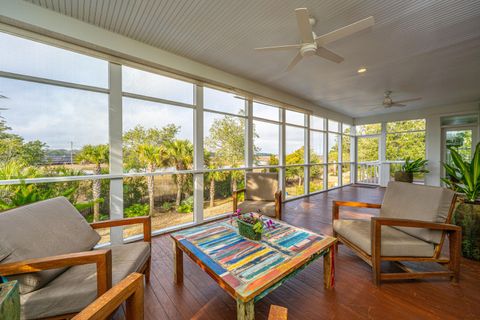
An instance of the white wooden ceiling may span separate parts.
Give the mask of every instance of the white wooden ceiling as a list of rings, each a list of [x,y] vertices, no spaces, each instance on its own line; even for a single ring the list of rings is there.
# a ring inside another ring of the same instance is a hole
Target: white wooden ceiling
[[[426,0],[414,1],[382,0],[313,0],[307,1],[285,0],[138,0],[134,1],[106,0],[25,0],[38,5],[126,36],[148,44],[269,85],[306,99],[328,108],[355,117],[463,102],[480,100],[480,1]],[[291,72],[283,72],[296,52],[254,52],[255,47],[300,42],[293,9],[306,6],[317,21],[314,30],[319,35],[369,16],[374,16],[376,23],[374,27],[326,46],[346,58],[343,63],[337,64],[315,57],[305,59]],[[381,106],[385,89],[392,90],[394,100],[422,96],[422,100],[411,103],[407,108],[373,109],[375,105]],[[362,65],[369,70],[360,76],[356,71]]]

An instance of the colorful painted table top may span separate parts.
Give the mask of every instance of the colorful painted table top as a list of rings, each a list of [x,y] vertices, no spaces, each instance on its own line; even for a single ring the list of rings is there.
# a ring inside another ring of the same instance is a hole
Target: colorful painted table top
[[[290,276],[317,258],[326,253],[328,248],[336,242],[335,238],[314,233],[271,218],[274,223],[275,229],[265,230],[261,240],[257,241],[250,240],[239,235],[235,221],[224,221],[211,223],[177,232],[171,235],[181,249],[199,264],[218,282],[222,283],[226,290],[236,298],[246,301],[253,299],[257,300],[278,286]]]

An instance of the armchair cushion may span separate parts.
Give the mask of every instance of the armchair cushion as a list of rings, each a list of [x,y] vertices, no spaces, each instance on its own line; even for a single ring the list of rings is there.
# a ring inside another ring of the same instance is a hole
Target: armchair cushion
[[[248,201],[248,200],[238,204],[238,208],[244,213],[251,212],[256,212],[260,210],[262,214],[267,215],[265,216],[275,217],[275,202],[273,201]]]
[[[269,173],[247,172],[246,175],[246,185],[245,198],[246,200],[263,201],[275,201],[275,194],[278,189],[278,173]]]
[[[70,203],[65,197],[58,197],[13,209],[0,214],[0,251],[11,251],[2,261],[2,263],[12,262],[30,259],[91,250],[101,238],[89,225],[82,216]],[[18,280],[20,293],[24,294],[39,289],[63,272],[66,268],[62,268],[15,276],[9,276],[8,280]]]
[[[432,243],[424,241],[395,228],[384,226],[382,227],[381,246],[381,256],[402,256],[425,257],[432,257],[434,253],[434,246]],[[345,220],[341,219],[333,221],[333,229],[340,235],[361,249],[369,255],[371,255],[371,220]]]
[[[417,220],[441,223],[445,223],[455,193],[451,190],[445,188],[421,185],[399,182],[389,182],[384,198],[380,213],[381,217],[410,219]],[[394,227],[420,239],[438,244],[441,241],[442,231],[418,228],[400,227]]]
[[[97,298],[96,274],[96,268],[94,264],[85,265],[75,266],[68,269],[63,273],[43,287],[37,290],[21,296],[21,309],[22,319],[34,319],[79,312]],[[112,283],[113,285],[119,282],[129,274],[140,270],[150,256],[150,245],[146,242],[137,242],[129,244],[109,246],[112,251]]]

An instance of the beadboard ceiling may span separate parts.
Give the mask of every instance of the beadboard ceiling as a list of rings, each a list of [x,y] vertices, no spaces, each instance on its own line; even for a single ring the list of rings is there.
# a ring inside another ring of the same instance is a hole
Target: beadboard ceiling
[[[307,1],[285,0],[138,0],[132,1],[106,0],[24,0],[40,6],[165,50],[274,87],[338,112],[354,117],[480,100],[480,1],[426,0],[414,1],[382,0],[315,0]],[[290,72],[283,71],[296,52],[254,52],[255,47],[300,42],[293,9],[306,6],[317,21],[313,31],[320,35],[369,16],[374,16],[376,23],[374,27],[328,45],[330,49],[345,57],[345,62],[337,64],[315,57],[306,58]],[[380,108],[385,89],[393,90],[392,99],[400,100],[420,96],[424,99],[409,104],[406,108],[374,109],[376,104]],[[360,75],[355,71],[363,65],[369,70]]]

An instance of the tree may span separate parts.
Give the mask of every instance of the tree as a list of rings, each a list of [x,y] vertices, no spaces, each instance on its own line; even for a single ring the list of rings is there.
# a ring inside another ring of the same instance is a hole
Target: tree
[[[101,168],[102,164],[108,163],[109,159],[109,146],[105,144],[100,145],[85,145],[76,156],[76,160],[81,163],[94,165],[93,173],[97,175],[101,174]],[[98,178],[92,181],[92,191],[94,206],[94,210],[93,221],[99,221],[100,217],[100,210],[101,182]]]
[[[167,144],[166,149],[169,164],[175,167],[177,171],[191,169],[193,162],[193,145],[190,141],[186,140],[175,140]],[[179,175],[174,175],[174,179],[177,187],[176,204],[177,207],[180,206],[182,194],[183,189],[186,182],[186,177],[184,173]]]
[[[125,161],[127,170],[144,170],[149,173],[153,173],[155,170],[168,162],[167,145],[172,143],[179,131],[180,127],[170,124],[159,129],[155,127],[147,129],[140,125],[126,132],[123,137]],[[147,185],[149,200],[149,213],[151,216],[154,212],[154,175],[147,175]]]
[[[211,171],[206,174],[207,179],[210,183],[209,192],[209,206],[212,207],[214,206],[215,196],[216,191],[215,184],[216,181],[224,181],[227,177],[226,171]],[[215,169],[219,167],[219,164],[215,163],[216,159],[210,151],[204,150],[204,162],[208,169]]]
[[[30,141],[25,143],[23,138],[16,134],[8,133],[12,129],[7,126],[5,120],[0,120],[0,162],[8,162],[12,160],[20,161],[26,166],[37,165],[44,161],[46,153],[46,144],[38,140]]]

